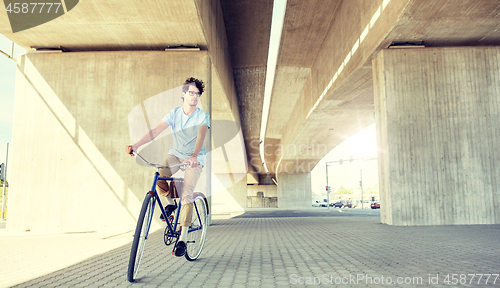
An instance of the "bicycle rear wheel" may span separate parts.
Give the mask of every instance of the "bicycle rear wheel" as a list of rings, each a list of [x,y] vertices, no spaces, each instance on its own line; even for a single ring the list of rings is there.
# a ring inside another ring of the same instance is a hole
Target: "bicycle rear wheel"
[[[153,208],[155,203],[155,199],[152,195],[148,193],[145,198],[139,215],[137,224],[131,249],[127,278],[128,282],[134,282],[136,278],[139,268],[144,250],[145,244],[148,234],[150,225],[152,221],[153,212]]]
[[[197,259],[201,253],[205,241],[207,230],[207,209],[204,197],[200,195],[196,195],[194,199],[193,212],[190,230],[194,229],[198,229],[187,234],[187,247],[185,255],[186,259],[190,261],[193,261]]]

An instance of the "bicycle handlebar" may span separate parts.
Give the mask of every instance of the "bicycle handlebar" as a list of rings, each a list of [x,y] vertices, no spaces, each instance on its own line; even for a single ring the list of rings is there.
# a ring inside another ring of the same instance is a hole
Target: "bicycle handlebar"
[[[132,151],[133,154],[138,157],[146,164],[149,166],[161,169],[172,169],[170,168],[180,167],[180,169],[184,171],[184,166],[189,165],[188,163],[182,163],[172,166],[165,166],[158,164],[151,163],[142,157],[141,155],[134,151]]]

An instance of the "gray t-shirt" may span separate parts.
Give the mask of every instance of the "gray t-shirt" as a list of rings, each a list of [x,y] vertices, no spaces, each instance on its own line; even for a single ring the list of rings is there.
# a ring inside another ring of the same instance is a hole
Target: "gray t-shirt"
[[[172,128],[173,142],[173,148],[169,150],[169,154],[172,154],[183,160],[189,159],[194,150],[198,131],[201,126],[206,126],[210,128],[210,116],[201,109],[197,107],[194,113],[190,115],[186,115],[181,107],[176,107],[167,114],[162,120],[168,124]],[[205,160],[207,152],[204,145],[198,155],[198,160],[202,166],[205,166]]]

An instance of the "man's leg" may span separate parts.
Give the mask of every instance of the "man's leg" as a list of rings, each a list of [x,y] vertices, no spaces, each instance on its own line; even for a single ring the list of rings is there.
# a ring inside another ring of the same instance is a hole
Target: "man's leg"
[[[157,180],[157,187],[158,193],[166,198],[166,202],[165,211],[168,217],[177,207],[170,194],[169,186],[166,180]],[[165,166],[173,166],[178,164],[181,162],[176,156],[172,155],[167,155],[166,162]],[[160,169],[160,177],[171,177],[174,173],[178,171],[179,168],[174,168],[172,169]],[[161,220],[165,221],[163,214],[159,216]]]
[[[193,211],[193,192],[197,182],[199,180],[202,170],[203,166],[199,166],[192,168],[187,166],[185,172],[184,182],[181,199],[182,206],[180,214],[180,223],[182,228],[181,233],[178,244],[180,249],[176,249],[175,254],[176,256],[180,256],[184,255],[186,246],[185,244],[189,228],[191,224],[192,217]]]
[[[169,193],[169,186],[166,180],[158,180],[157,183],[157,189],[159,194],[166,197],[171,199]],[[166,162],[165,166],[173,166],[178,164],[182,162],[176,156],[169,154],[166,159],[165,162]],[[160,177],[170,177],[178,171],[179,167],[175,167],[177,168],[169,169],[160,169]]]
[[[180,218],[180,222],[181,226],[191,226],[191,219],[193,208],[193,194],[196,184],[200,177],[202,170],[202,166],[193,167],[193,168],[187,166],[185,172],[184,183],[182,191],[182,206]]]

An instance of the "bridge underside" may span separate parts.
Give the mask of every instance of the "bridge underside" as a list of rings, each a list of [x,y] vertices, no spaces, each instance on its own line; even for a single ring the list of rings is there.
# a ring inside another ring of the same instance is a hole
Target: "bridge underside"
[[[28,50],[33,46],[63,46],[67,52],[48,56],[28,55],[19,60],[46,58],[65,66],[64,59],[75,61],[70,55],[77,52],[85,62],[111,54],[107,65],[86,68],[80,75],[88,81],[80,84],[81,89],[99,81],[114,81],[112,75],[99,79],[95,77],[97,71],[117,71],[135,62],[122,55],[164,55],[166,47],[173,45],[196,44],[206,55],[209,73],[203,68],[209,82],[212,120],[213,172],[218,178],[207,177],[207,185],[219,193],[220,199],[214,192],[213,201],[224,210],[245,210],[249,199],[264,191],[270,199],[276,196],[279,208],[310,207],[310,172],[324,155],[350,136],[376,121],[378,129],[382,214],[383,223],[401,225],[479,223],[498,223],[498,190],[494,188],[499,175],[495,165],[485,165],[486,161],[497,161],[498,156],[493,150],[483,149],[476,156],[476,143],[453,137],[440,139],[444,125],[429,121],[444,108],[486,94],[491,98],[474,100],[493,103],[499,95],[495,50],[480,53],[470,47],[457,53],[442,47],[494,46],[500,44],[500,2],[492,0],[322,0],[308,1],[288,0],[265,139],[260,139],[261,122],[272,7],[272,0],[242,1],[217,0],[173,1],[149,4],[115,0],[105,1],[87,0],[80,3],[65,15],[39,26],[13,33],[6,12],[0,12],[0,32]],[[490,108],[491,117],[481,124],[482,131],[459,136],[481,138],[494,148],[497,126],[494,109]],[[412,112],[405,99],[409,97],[423,100],[411,105],[437,105],[433,109],[415,114],[407,128],[392,129],[400,117]],[[466,73],[460,77],[446,78],[448,62],[440,62],[443,58],[462,63],[489,74]],[[467,211],[471,195],[480,195],[492,205],[481,213],[462,218],[452,213]],[[443,193],[441,189],[464,175],[472,178],[431,208],[420,203],[431,201]],[[436,83],[413,94],[395,84],[424,81],[420,72],[435,75]],[[429,97],[444,85],[459,87],[465,83],[480,83],[482,77],[488,77],[488,91],[473,84],[467,93],[458,95],[459,88],[438,94],[435,100]],[[137,79],[166,90],[176,87],[162,73],[144,74]],[[35,121],[20,111],[15,117],[14,140],[30,136],[22,132]],[[117,97],[104,104],[108,112],[95,115],[95,121],[106,123],[120,117],[116,110]],[[102,155],[114,155],[107,162],[126,161],[126,155],[113,154],[123,141],[97,149]],[[422,41],[423,48],[396,50],[387,48],[395,41]],[[401,64],[410,67],[427,65],[429,61],[441,63],[432,70],[407,71],[403,74],[393,67]],[[133,82],[120,80],[111,85],[102,85],[97,92],[112,98],[113,91],[105,90],[124,84],[135,94]],[[430,153],[429,143],[440,143],[445,154],[461,165],[438,161],[439,152]],[[129,182],[124,189],[125,198],[140,198],[140,189]],[[18,75],[23,78],[15,97],[23,99],[23,90],[39,83]],[[418,146],[394,146],[401,139],[426,137]],[[11,170],[11,175],[29,172],[28,157]],[[175,60],[150,68],[176,71],[182,64]],[[479,117],[484,107],[476,103],[467,112],[466,117]],[[417,154],[433,159],[430,166],[412,164]],[[264,162],[271,173],[266,177],[258,145],[265,145]],[[447,130],[463,129],[464,123],[452,121]],[[467,146],[468,155],[462,146],[450,152],[450,142]],[[136,179],[132,170],[119,176],[123,179]],[[100,142],[107,133],[97,133],[91,142]],[[112,194],[116,183],[108,180],[108,191]],[[439,188],[418,184],[438,181]],[[391,105],[374,105],[386,97]],[[435,51],[441,58],[431,58],[426,51]],[[55,93],[64,103],[70,95]],[[278,186],[246,184],[272,184],[271,177],[278,181]],[[13,147],[13,158],[24,149]],[[446,212],[449,205],[463,207]],[[54,163],[53,175],[62,168]],[[410,180],[396,175],[412,175]],[[33,190],[38,187],[34,185],[22,189]],[[17,188],[13,177],[11,190]],[[405,58],[397,52],[414,56]],[[431,101],[444,101],[440,106]],[[35,103],[25,99],[19,103]],[[401,62],[386,62],[394,58]],[[228,142],[217,142],[226,137]],[[52,140],[44,145],[55,145]],[[464,128],[474,130],[476,125]],[[139,186],[145,187],[144,178]]]

